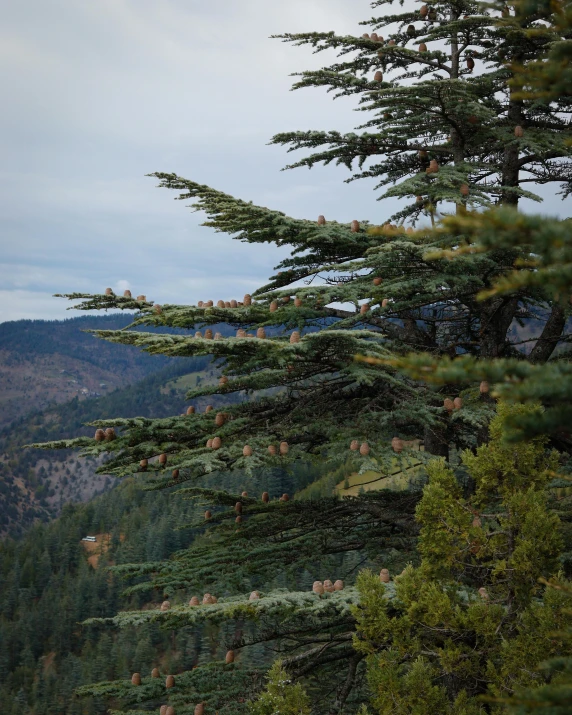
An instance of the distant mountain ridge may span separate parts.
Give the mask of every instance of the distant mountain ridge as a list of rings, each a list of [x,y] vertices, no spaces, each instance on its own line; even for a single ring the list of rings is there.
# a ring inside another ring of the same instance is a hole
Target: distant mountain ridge
[[[100,340],[83,330],[122,329],[132,321],[132,314],[114,314],[105,316],[82,316],[60,321],[25,320],[0,323],[0,428],[27,414],[43,409],[52,404],[66,402],[75,397],[82,399],[108,393],[115,388],[131,384],[172,363],[172,359],[161,356],[151,356],[131,346],[115,345]]]

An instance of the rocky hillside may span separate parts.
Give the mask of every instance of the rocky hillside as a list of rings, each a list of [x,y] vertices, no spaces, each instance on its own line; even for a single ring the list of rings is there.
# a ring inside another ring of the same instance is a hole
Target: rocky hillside
[[[47,521],[58,515],[65,503],[87,501],[115,484],[109,476],[96,474],[98,461],[67,452],[52,452],[24,449],[22,445],[93,433],[83,425],[96,419],[118,416],[137,416],[160,417],[182,412],[185,407],[185,392],[199,380],[216,380],[218,374],[209,357],[170,359],[146,354],[135,348],[107,343],[83,331],[101,328],[117,329],[128,325],[131,318],[127,314],[100,317],[83,317],[62,321],[22,321],[0,324],[0,535],[18,535],[36,520]]]

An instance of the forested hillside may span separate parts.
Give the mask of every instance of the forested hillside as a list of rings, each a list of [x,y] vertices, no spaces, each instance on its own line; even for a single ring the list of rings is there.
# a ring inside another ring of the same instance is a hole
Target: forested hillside
[[[67,501],[85,501],[114,485],[115,479],[95,472],[102,460],[81,457],[69,451],[48,454],[35,450],[22,450],[22,445],[40,440],[91,434],[93,430],[83,425],[103,416],[111,417],[121,412],[133,417],[159,418],[183,412],[186,408],[185,393],[191,387],[216,383],[218,371],[209,356],[177,359],[154,356],[130,346],[106,346],[100,351],[101,342],[85,331],[106,328],[120,329],[130,325],[133,315],[114,314],[100,317],[84,316],[63,321],[26,320],[0,324],[0,535],[21,533],[36,519],[47,520],[56,516]],[[216,405],[236,401],[235,396],[216,400]],[[194,403],[203,410],[210,400],[205,398]],[[218,328],[225,336],[230,330],[229,326],[219,324]],[[182,332],[175,327],[171,333]]]
[[[102,415],[110,417],[120,410],[131,416],[164,417],[182,412],[186,408],[184,396],[189,384],[216,382],[217,371],[208,357],[179,360],[138,382],[99,398],[80,400],[76,397],[69,402],[49,408],[16,421],[0,432],[0,533],[20,534],[36,517],[45,520],[54,517],[67,501],[84,501],[114,484],[116,480],[94,473],[102,460],[79,456],[71,451],[47,454],[39,450],[22,450],[22,445],[41,439],[54,439],[61,435],[92,434],[93,428],[83,426]],[[206,398],[198,404],[204,408],[207,403]],[[227,398],[227,402],[237,398]]]
[[[184,627],[174,635],[151,625],[135,631],[116,632],[78,625],[86,618],[111,615],[125,608],[148,609],[159,605],[165,595],[159,590],[145,591],[126,597],[120,595],[124,586],[118,576],[110,575],[106,567],[112,564],[152,562],[160,561],[190,544],[197,533],[194,528],[178,529],[182,525],[202,520],[203,508],[190,501],[174,499],[166,492],[146,492],[129,478],[112,491],[94,499],[88,504],[66,505],[60,518],[48,524],[36,524],[19,540],[6,539],[0,543],[0,699],[2,715],[20,715],[31,712],[35,715],[94,715],[107,712],[105,705],[99,700],[84,701],[74,697],[74,690],[83,684],[116,678],[130,678],[134,670],[148,676],[155,666],[163,673],[186,669],[224,654],[225,640],[235,636],[222,626],[208,625],[200,628]],[[264,479],[273,496],[302,487],[316,474],[300,466],[296,477],[278,469],[269,471]],[[271,660],[262,646],[249,655],[258,665]],[[224,488],[228,480],[216,474],[209,479],[211,487]],[[85,535],[98,535],[98,543],[94,545],[80,541]],[[243,475],[243,487],[253,486],[253,478]]]
[[[113,348],[109,345],[102,350],[92,335],[83,331],[104,328],[122,329],[131,322],[132,314],[114,314],[105,316],[81,316],[62,321],[26,320],[0,323],[0,428],[27,414],[41,410],[50,404],[66,402],[75,397],[80,400],[106,394],[115,389],[133,383],[166,366],[170,361],[164,357],[152,358],[146,354],[128,347]]]

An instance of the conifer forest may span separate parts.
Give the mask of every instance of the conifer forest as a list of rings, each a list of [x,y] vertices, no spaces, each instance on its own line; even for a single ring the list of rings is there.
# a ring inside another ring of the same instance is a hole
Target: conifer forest
[[[354,2],[356,35],[320,30],[274,36],[274,42],[336,52],[336,63],[296,74],[294,90],[324,88],[362,113],[353,132],[338,132],[334,104],[328,128],[286,131],[268,139],[296,156],[286,169],[312,168],[330,164],[345,166],[348,183],[367,178],[372,199],[398,197],[400,209],[379,223],[351,214],[343,224],[325,216],[293,217],[191,179],[160,171],[151,174],[158,186],[205,215],[202,231],[253,244],[274,244],[289,252],[256,292],[231,298],[213,277],[210,296],[194,305],[156,304],[143,295],[63,292],[78,311],[127,310],[131,322],[91,329],[104,347],[154,355],[170,379],[179,379],[187,358],[211,377],[195,380],[173,408],[164,393],[156,412],[145,408],[142,396],[91,403],[81,426],[62,414],[66,430],[31,422],[21,454],[76,454],[95,461],[116,486],[84,504],[65,504],[58,518],[0,541],[0,711],[8,715],[562,715],[572,712],[572,222],[542,213],[541,194],[547,189],[568,204],[572,190],[572,3],[568,0],[392,2]]]

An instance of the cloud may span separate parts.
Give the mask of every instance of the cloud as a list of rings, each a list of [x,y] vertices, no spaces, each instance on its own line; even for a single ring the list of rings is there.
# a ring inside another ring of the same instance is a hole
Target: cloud
[[[66,315],[61,302],[49,297],[55,292],[98,291],[123,282],[159,302],[193,302],[200,299],[237,297],[263,283],[286,252],[275,247],[243,244],[200,226],[205,217],[189,211],[172,193],[155,190],[156,181],[144,175],[154,171],[173,171],[242,198],[299,217],[325,216],[342,221],[368,218],[382,223],[398,206],[394,199],[377,203],[372,180],[343,184],[349,173],[340,166],[283,172],[281,168],[293,159],[284,148],[266,145],[274,133],[298,129],[352,129],[363,121],[353,98],[333,102],[324,89],[290,92],[294,72],[320,67],[335,59],[334,52],[318,53],[269,38],[274,33],[319,30],[361,35],[359,20],[368,15],[369,7],[340,0],[290,0],[286,3],[180,0],[101,0],[95,3],[72,0],[27,0],[5,4],[0,31],[0,89],[4,101],[0,121],[0,228],[1,232],[0,277],[4,309],[0,320]]]

